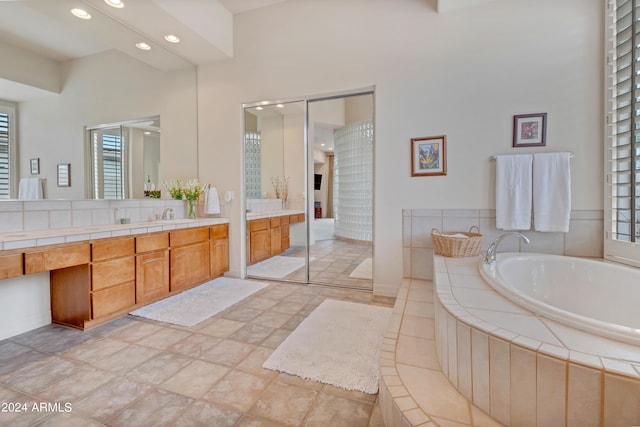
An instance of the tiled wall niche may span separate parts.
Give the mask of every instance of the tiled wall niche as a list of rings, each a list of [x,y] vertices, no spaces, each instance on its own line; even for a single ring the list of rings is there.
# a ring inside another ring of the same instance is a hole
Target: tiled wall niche
[[[115,224],[122,218],[129,218],[132,223],[154,220],[157,215],[161,215],[165,208],[173,209],[175,219],[181,219],[186,217],[186,202],[181,200],[163,199],[134,199],[130,200],[52,200],[30,201],[0,201],[0,233],[23,231],[32,231],[101,225]]]
[[[433,249],[430,231],[434,228],[444,232],[455,231],[467,231],[473,226],[477,226],[483,236],[483,250],[485,250],[493,240],[505,232],[495,228],[495,210],[471,209],[403,209],[403,277],[428,280],[433,279],[433,268],[432,261]],[[569,233],[544,233],[531,230],[522,232],[532,240],[528,245],[514,239],[505,240],[500,246],[500,251],[513,251],[536,252],[571,256],[603,258],[603,237],[604,227],[602,210],[574,210],[571,214]]]

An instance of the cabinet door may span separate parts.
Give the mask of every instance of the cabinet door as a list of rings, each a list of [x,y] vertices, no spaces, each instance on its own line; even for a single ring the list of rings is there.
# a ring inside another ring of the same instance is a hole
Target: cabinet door
[[[279,255],[282,251],[281,246],[281,229],[279,225],[275,227],[271,228],[270,232],[271,232],[270,240],[271,246],[270,256]]]
[[[188,288],[208,280],[209,276],[209,241],[192,245],[171,249],[170,259],[171,271],[170,289],[173,291]]]
[[[160,251],[152,252],[136,256],[136,287],[135,291],[136,297],[136,304],[142,303],[156,298],[169,293],[169,250],[162,250]]]
[[[281,225],[280,229],[281,233],[281,251],[283,252],[290,248],[290,230],[288,221],[286,225]]]
[[[271,232],[269,228],[265,230],[255,231],[250,233],[250,264],[253,264],[268,258],[271,256],[271,247],[270,243],[271,239]]]
[[[225,239],[219,239],[210,241],[210,270],[211,278],[222,276],[225,272],[229,270],[228,241]]]

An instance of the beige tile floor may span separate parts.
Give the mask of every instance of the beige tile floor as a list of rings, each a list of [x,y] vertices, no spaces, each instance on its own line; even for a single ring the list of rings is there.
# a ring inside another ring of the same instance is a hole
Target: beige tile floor
[[[268,287],[198,325],[188,328],[126,316],[85,332],[51,325],[0,342],[0,426],[207,426],[270,427],[285,426],[380,427],[382,423],[376,395],[351,392],[262,368],[263,363],[271,353],[298,324],[326,298],[342,299],[369,304],[392,306],[393,301],[374,298],[370,292],[272,282]]]
[[[373,290],[373,281],[369,279],[354,278],[348,277],[358,265],[367,258],[372,258],[372,245],[339,239],[317,240],[310,248],[310,257],[314,257],[310,265],[310,283],[328,284],[350,288],[369,290]],[[304,247],[291,247],[281,255],[304,257]],[[299,269],[284,278],[285,280],[304,281],[304,269]]]

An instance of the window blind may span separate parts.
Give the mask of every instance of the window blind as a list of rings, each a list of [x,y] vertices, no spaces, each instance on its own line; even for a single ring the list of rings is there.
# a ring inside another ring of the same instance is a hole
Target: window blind
[[[604,258],[610,260],[640,267],[640,186],[640,21],[640,0],[608,0],[605,18],[605,50],[606,56],[605,95],[607,118],[605,153],[606,184],[605,189],[605,221]]]
[[[124,199],[123,160],[123,149],[122,138],[117,135],[111,135],[103,134],[102,147],[103,156],[102,163],[102,174],[104,189],[104,199]]]
[[[639,216],[640,208],[640,66],[640,36],[639,11],[638,0],[616,0],[612,18],[613,24],[613,35],[612,50],[609,54],[611,74],[611,102],[610,125],[611,133],[609,186],[610,184],[611,239],[635,243],[640,236]]]
[[[8,113],[0,112],[0,199],[10,199],[10,185],[11,147],[10,143],[11,139],[10,136],[11,128],[10,117]]]

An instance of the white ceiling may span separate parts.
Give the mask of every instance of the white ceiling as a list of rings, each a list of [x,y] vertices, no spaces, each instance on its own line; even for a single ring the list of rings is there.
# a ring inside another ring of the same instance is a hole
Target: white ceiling
[[[58,62],[76,59],[113,49],[123,52],[159,70],[175,70],[233,58],[233,15],[291,0],[123,0],[124,8],[114,8],[107,5],[104,0],[0,0],[0,48],[14,49]],[[49,92],[12,81],[3,75],[0,66],[0,93],[4,99],[19,101],[36,98]],[[486,2],[492,0],[438,0],[435,7],[439,12]],[[92,20],[82,20],[71,15],[70,10],[76,6],[91,12]],[[170,33],[177,35],[182,40],[177,45],[164,41],[164,36]],[[138,41],[144,41],[153,48],[149,51],[141,51],[134,46]],[[427,4],[433,0],[423,0]]]
[[[61,61],[83,57],[111,49],[116,49],[144,60],[156,49],[166,56],[170,53],[188,64],[196,65],[228,58],[233,55],[233,14],[271,5],[285,0],[124,0],[125,7],[117,9],[109,6],[102,0],[0,0],[0,41],[34,52],[55,60]],[[148,59],[150,65],[163,69],[179,68],[181,60],[157,59],[162,55],[158,53],[156,58]],[[83,8],[92,14],[92,20],[81,20],[71,15],[70,10],[75,7]],[[131,43],[135,40],[148,42],[153,48],[151,52],[138,51]],[[171,32],[182,39],[177,45],[166,42],[163,36]]]
[[[58,62],[76,59],[113,49],[118,50],[160,70],[174,70],[227,59],[233,57],[233,15],[282,2],[286,0],[123,0],[124,8],[113,8],[101,0],[0,0],[0,47],[15,49]],[[51,93],[3,78],[0,68],[0,93],[4,99],[19,101],[36,98]],[[91,20],[82,20],[71,15],[70,10],[76,7],[83,8],[93,16]],[[177,35],[182,40],[177,44],[168,43],[163,37],[169,33]],[[150,51],[141,51],[134,45],[142,40],[153,47]]]

